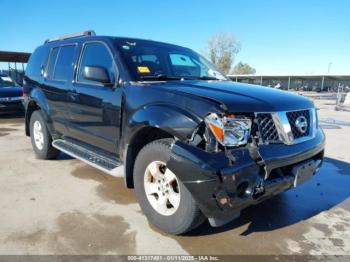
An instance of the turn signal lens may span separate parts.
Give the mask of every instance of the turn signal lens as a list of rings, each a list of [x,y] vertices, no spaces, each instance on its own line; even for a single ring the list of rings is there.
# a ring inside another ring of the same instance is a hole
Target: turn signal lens
[[[224,128],[222,120],[215,114],[211,114],[207,116],[206,121],[207,126],[209,126],[209,127],[216,139],[222,143],[224,138]]]
[[[224,131],[223,129],[219,127],[214,124],[210,123],[209,125],[210,127],[212,132],[214,133],[218,140],[223,141]]]

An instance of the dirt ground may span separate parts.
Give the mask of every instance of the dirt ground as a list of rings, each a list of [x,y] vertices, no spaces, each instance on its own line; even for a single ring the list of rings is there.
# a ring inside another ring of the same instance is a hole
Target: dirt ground
[[[124,188],[123,179],[111,177],[63,154],[58,160],[44,161],[36,159],[32,150],[29,138],[25,137],[22,117],[0,116],[0,255],[9,254],[197,254],[337,254],[350,254],[350,112],[335,112],[333,100],[315,100],[319,109],[320,125],[324,128],[327,138],[326,156],[324,165],[318,174],[310,181],[305,184],[258,205],[244,210],[240,218],[221,228],[212,228],[206,223],[189,235],[179,237],[167,235],[159,231],[149,224],[138,206],[133,191]]]

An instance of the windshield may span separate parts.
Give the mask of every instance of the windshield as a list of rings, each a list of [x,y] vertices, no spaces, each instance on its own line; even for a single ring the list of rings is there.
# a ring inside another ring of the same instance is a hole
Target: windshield
[[[0,88],[5,87],[13,87],[18,85],[8,76],[0,75]]]
[[[139,40],[117,39],[116,44],[119,51],[132,76],[135,81],[169,80],[192,79],[215,80],[229,80],[216,67],[200,55],[189,49],[173,45],[150,41],[144,40]]]

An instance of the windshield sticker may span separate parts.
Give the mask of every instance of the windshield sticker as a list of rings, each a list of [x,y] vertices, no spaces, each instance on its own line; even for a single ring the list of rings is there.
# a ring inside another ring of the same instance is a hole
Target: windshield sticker
[[[126,50],[129,50],[131,48],[127,45],[123,45],[122,48]]]
[[[137,68],[139,73],[145,74],[146,73],[150,73],[150,69],[146,66],[138,66]]]
[[[131,42],[127,41],[126,43],[131,46],[136,46],[136,42]]]

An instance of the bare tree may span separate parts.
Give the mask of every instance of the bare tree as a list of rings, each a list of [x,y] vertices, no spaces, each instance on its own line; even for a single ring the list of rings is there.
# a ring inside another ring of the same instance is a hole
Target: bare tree
[[[207,45],[207,49],[208,55],[211,61],[220,69],[226,74],[230,72],[231,67],[234,61],[235,56],[240,50],[240,45],[232,33],[219,33],[209,38]]]
[[[255,74],[256,72],[256,70],[247,63],[245,63],[239,62],[233,69],[232,73],[235,74]]]

